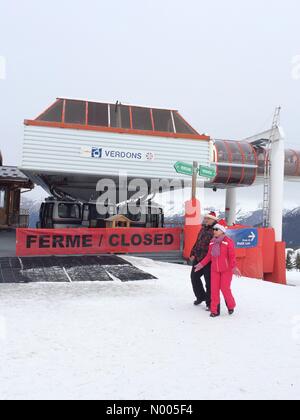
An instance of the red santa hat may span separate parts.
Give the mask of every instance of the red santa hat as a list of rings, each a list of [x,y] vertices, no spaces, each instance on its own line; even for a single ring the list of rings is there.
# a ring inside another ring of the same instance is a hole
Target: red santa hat
[[[226,234],[228,227],[226,221],[223,219],[219,221],[214,227],[214,229],[217,229],[221,231],[225,234]]]
[[[213,211],[209,212],[209,213],[205,215],[205,218],[214,219],[212,220],[218,221],[218,219],[216,213]]]

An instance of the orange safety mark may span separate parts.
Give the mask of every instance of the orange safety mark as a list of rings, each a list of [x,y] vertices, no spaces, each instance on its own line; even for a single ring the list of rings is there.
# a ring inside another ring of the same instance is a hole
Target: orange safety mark
[[[75,124],[60,122],[49,122],[33,120],[25,120],[24,124],[28,126],[46,127],[55,128],[69,129],[89,131],[108,132],[123,134],[140,135],[145,136],[160,137],[180,139],[186,139],[202,141],[209,141],[211,137],[203,135],[181,134],[164,132],[147,130],[136,130],[120,128],[116,128],[110,127]],[[64,122],[65,110],[65,105],[64,103],[63,120]]]

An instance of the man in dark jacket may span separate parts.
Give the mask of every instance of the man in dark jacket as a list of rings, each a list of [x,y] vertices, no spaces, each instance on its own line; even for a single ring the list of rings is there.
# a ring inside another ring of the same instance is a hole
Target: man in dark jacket
[[[201,304],[202,302],[206,302],[207,308],[209,311],[211,302],[211,264],[209,264],[200,271],[195,273],[195,266],[206,257],[209,249],[209,245],[214,235],[214,227],[217,223],[218,220],[215,212],[211,212],[205,216],[202,226],[202,228],[199,234],[196,242],[192,250],[190,259],[193,264],[191,275],[192,285],[197,300],[193,303],[197,306]],[[202,280],[203,275],[204,276],[206,285],[206,291],[205,289]]]

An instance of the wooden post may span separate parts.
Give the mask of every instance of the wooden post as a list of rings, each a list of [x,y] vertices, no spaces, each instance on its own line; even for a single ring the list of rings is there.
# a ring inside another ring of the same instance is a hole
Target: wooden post
[[[193,164],[193,169],[192,186],[192,200],[193,202],[196,198],[197,186],[198,166],[198,162],[194,161]]]
[[[184,249],[183,254],[185,259],[189,260],[192,248],[194,245],[199,233],[200,229],[201,209],[201,205],[196,196],[197,194],[197,186],[198,166],[198,162],[194,161],[193,164],[192,189],[192,196],[191,201],[187,201],[185,204],[185,216],[184,239]]]

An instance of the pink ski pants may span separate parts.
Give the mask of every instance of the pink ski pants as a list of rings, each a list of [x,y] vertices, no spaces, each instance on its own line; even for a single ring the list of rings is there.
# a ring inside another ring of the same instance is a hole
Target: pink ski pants
[[[229,310],[233,310],[236,306],[236,303],[231,290],[231,286],[233,275],[230,271],[220,273],[213,270],[212,274],[211,285],[212,300],[211,305],[211,313],[217,314],[219,309],[220,301],[220,293],[222,292],[227,306]]]

